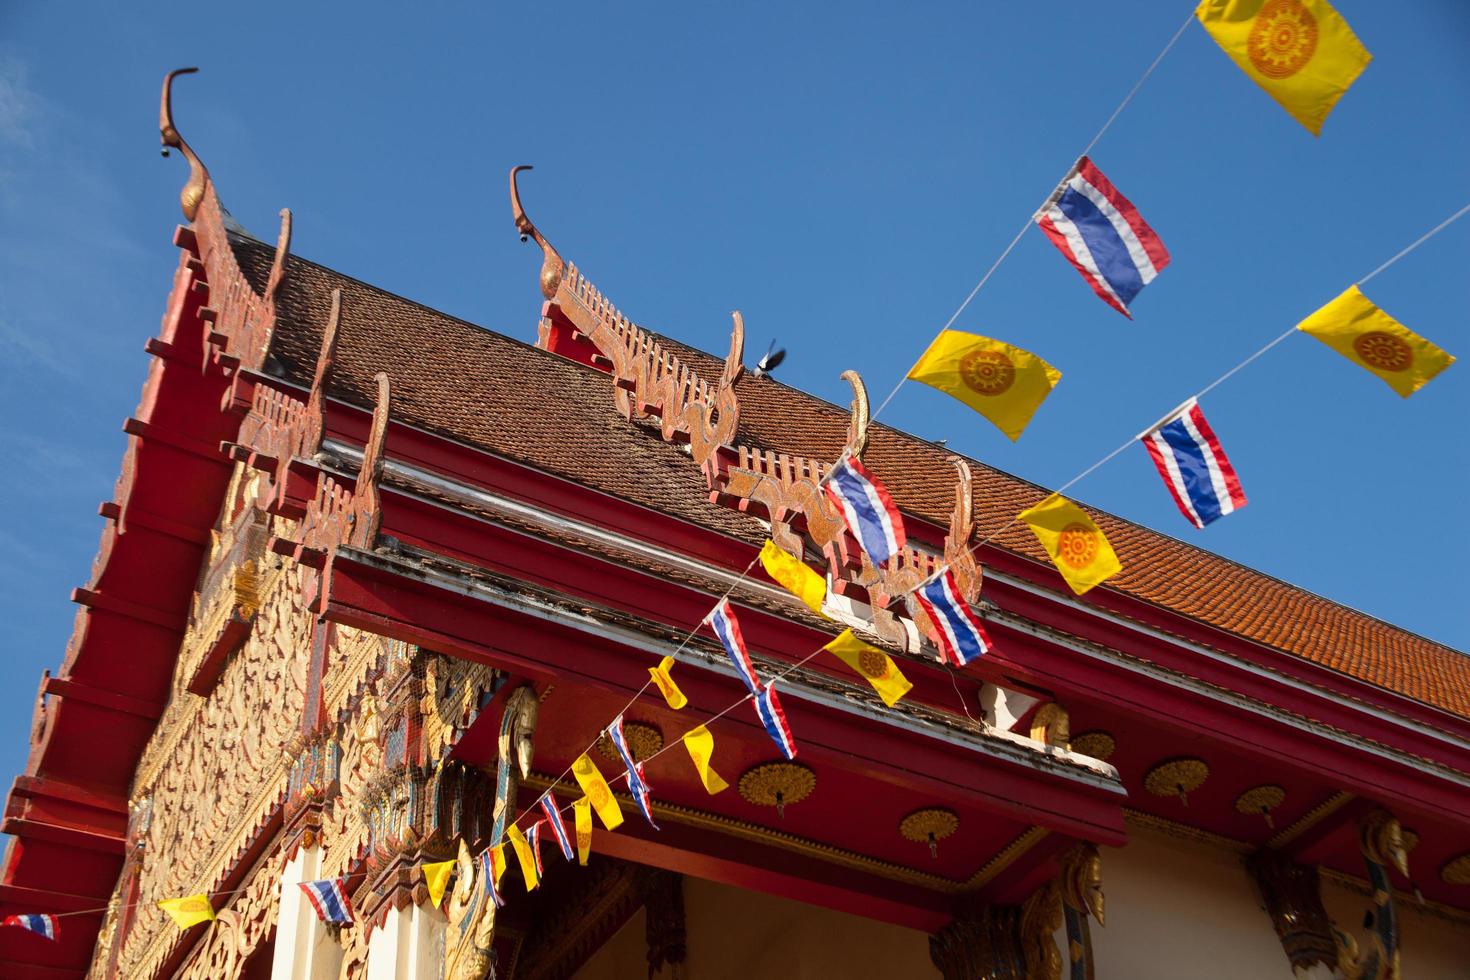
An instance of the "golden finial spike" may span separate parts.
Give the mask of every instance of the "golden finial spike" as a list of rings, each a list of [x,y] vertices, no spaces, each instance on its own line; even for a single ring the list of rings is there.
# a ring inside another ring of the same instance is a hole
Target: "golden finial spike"
[[[169,148],[179,149],[190,164],[190,175],[180,194],[181,207],[186,220],[192,222],[195,218],[208,178],[208,173],[202,162],[181,135],[173,123],[171,103],[171,87],[174,76],[198,72],[196,67],[171,70],[165,77],[162,88],[160,111],[160,135],[163,156],[169,156]]]
[[[514,221],[522,242],[532,237],[542,249],[544,258],[540,279],[543,296],[548,300],[554,300],[565,269],[565,262],[554,247],[547,241],[527,215],[522,205],[518,189],[517,176],[520,171],[533,169],[532,165],[517,165],[511,169],[509,177],[510,196]]]
[[[851,417],[845,454],[852,459],[860,459],[866,447],[870,420],[868,398],[865,386],[859,374],[853,370],[846,370],[840,376],[849,383],[853,390],[854,398],[850,405]]]

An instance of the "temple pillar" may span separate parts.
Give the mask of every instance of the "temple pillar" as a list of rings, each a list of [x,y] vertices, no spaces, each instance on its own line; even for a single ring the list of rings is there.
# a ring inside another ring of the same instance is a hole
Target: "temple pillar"
[[[277,930],[271,969],[271,980],[338,980],[343,952],[331,927],[320,921],[305,894],[298,886],[301,882],[321,879],[322,847],[302,846],[282,870],[279,890]]]
[[[443,946],[446,920],[443,914],[429,906],[410,903],[403,908],[390,910],[383,924],[372,932],[368,944],[366,980],[438,980],[443,964]]]

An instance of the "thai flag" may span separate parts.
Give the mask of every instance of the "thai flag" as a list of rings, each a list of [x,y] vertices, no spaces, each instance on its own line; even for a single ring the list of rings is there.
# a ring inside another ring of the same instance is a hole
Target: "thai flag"
[[[626,768],[628,787],[649,823],[656,831],[658,828],[652,817],[649,796],[649,788],[646,783],[642,764],[635,761],[628,746],[623,728],[623,717],[620,713],[607,728],[607,732]]]
[[[776,694],[773,680],[756,692],[754,702],[756,711],[767,732],[788,760],[796,757],[797,749],[791,730]]]
[[[540,801],[540,806],[545,817],[545,821],[550,828],[566,860],[571,860],[573,856],[573,849],[556,799],[549,789],[542,797]]]
[[[752,693],[759,693],[760,683],[751,660],[737,620],[727,598],[718,604],[710,615],[709,622],[724,648]]]
[[[526,833],[527,842],[531,849],[538,878],[545,876],[540,850],[540,831],[545,821],[537,821]]]
[[[1235,471],[1196,401],[1191,399],[1168,419],[1140,437],[1181,512],[1199,529],[1221,517],[1244,506],[1247,500]]]
[[[1037,217],[1037,223],[1054,245],[1065,255],[1106,303],[1131,318],[1128,307],[1135,296],[1167,266],[1171,258],[1158,236],[1133,206],[1087,157],[1082,157]]]
[[[980,621],[962,598],[951,571],[947,570],[918,589],[914,595],[934,625],[942,652],[953,665],[963,666],[990,651],[993,646]]]
[[[344,925],[354,923],[354,917],[352,907],[341,878],[303,882],[298,885],[306,895],[321,921],[332,924]]]
[[[58,923],[57,916],[50,914],[21,914],[7,916],[3,922],[3,926],[16,926],[38,934],[53,941],[57,938]]]
[[[844,459],[832,469],[822,490],[843,515],[849,529],[875,565],[881,566],[904,546],[906,534],[900,513],[883,484],[874,477],[855,459]]]
[[[505,902],[498,889],[496,882],[496,848],[491,847],[483,851],[479,858],[480,872],[484,882],[484,893],[489,895],[496,907],[503,907]]]

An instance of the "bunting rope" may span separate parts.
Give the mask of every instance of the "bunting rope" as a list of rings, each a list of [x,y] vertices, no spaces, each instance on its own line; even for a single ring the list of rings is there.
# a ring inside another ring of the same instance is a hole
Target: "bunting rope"
[[[1074,159],[1081,159],[1092,151],[1138,93],[1195,18],[1195,14],[1192,9],[1183,22],[1086,146]],[[1039,207],[1026,220],[1011,241],[987,270],[939,331],[941,334],[951,328],[1030,229],[1040,209]],[[876,421],[909,379],[907,370],[885,397],[869,421]],[[1060,181],[1053,183],[1048,199]]]
[[[1144,71],[1078,157],[1079,162],[1091,152],[1137,95],[1195,18],[1197,14],[1192,11]],[[941,329],[941,334],[950,329],[1016,247],[1055,194],[1055,189],[1041,208],[1033,213],[968,294]],[[1365,284],[1420,247],[1470,211],[1467,203],[1356,282],[1354,286]],[[1234,365],[1181,404],[1186,405],[1208,394],[1301,329],[1300,324],[1291,327]],[[760,558],[758,554],[734,579],[716,601],[712,610],[684,635],[670,656],[682,652],[714,613],[748,577]],[[1162,423],[1156,425],[1131,438],[1077,474],[1052,493],[1059,496],[1118,456]],[[496,849],[513,840],[508,834],[574,771],[569,765],[535,800],[509,823],[506,832],[487,846]],[[56,918],[98,914],[158,904],[149,900],[130,903],[109,903],[100,907],[44,914]],[[799,670],[830,647],[826,643],[802,658],[783,667],[766,682],[765,688],[773,691],[773,685]],[[739,698],[694,729],[712,725],[746,702],[759,697],[753,691]],[[972,555],[1020,520],[1018,515],[1000,525],[984,538],[965,550]],[[871,417],[871,422],[877,420],[909,378],[910,368],[885,397]],[[650,678],[636,691],[614,717],[619,717],[636,703],[654,683]],[[894,596],[900,598],[913,594],[949,570],[950,565],[943,565],[933,574],[913,588]],[[202,893],[210,900],[235,895],[253,886],[247,884],[232,889]],[[639,763],[640,781],[642,764],[652,761],[671,749],[683,738],[666,743]],[[972,723],[976,723],[959,689],[952,668],[949,675],[965,714]],[[631,790],[632,769],[626,768],[612,776],[608,783],[629,782]],[[847,458],[846,449],[835,464],[817,483],[820,489]],[[1290,105],[1287,109],[1315,133],[1320,126],[1320,119],[1315,120],[1316,126]],[[603,728],[579,756],[592,751],[607,728]],[[1206,29],[1224,46],[1218,29],[1206,24]],[[565,814],[576,809],[574,803],[559,808],[558,813]],[[950,667],[941,657],[940,667]],[[1180,410],[1164,417],[1165,422]],[[356,873],[337,876],[344,879]]]

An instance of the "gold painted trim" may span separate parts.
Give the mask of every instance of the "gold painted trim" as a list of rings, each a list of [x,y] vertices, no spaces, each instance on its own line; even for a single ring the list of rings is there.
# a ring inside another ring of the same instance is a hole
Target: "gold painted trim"
[[[1289,826],[1268,840],[1266,846],[1272,849],[1280,849],[1295,840],[1310,829],[1354,799],[1354,795],[1343,791],[1339,791],[1326,799]]]
[[[1162,817],[1129,808],[1123,808],[1125,821],[1130,827],[1244,855],[1254,852],[1257,848],[1251,843],[1240,841],[1197,828]]]
[[[652,808],[656,816],[699,829],[715,831],[744,840],[768,845],[888,879],[951,894],[970,889],[968,885],[943,876],[928,873],[852,851],[718,814],[653,800]],[[540,791],[552,785],[553,781],[549,776],[533,772],[522,783],[527,788]],[[614,796],[631,808],[636,804],[628,793],[615,792]]]
[[[1033,826],[1018,836],[977,871],[965,884],[962,890],[967,892],[981,889],[1048,835],[1049,829],[1037,826]]]

